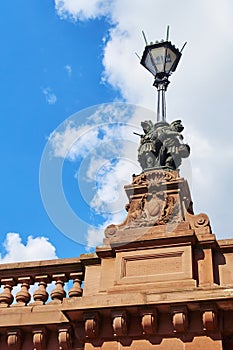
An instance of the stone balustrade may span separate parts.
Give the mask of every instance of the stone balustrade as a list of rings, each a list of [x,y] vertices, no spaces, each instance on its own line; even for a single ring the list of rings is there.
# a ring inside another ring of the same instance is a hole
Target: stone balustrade
[[[16,306],[37,305],[62,303],[64,298],[82,297],[82,284],[84,276],[84,268],[80,258],[72,258],[70,259],[61,259],[41,261],[3,264],[0,265],[0,283],[3,290],[0,294],[0,308],[12,306],[12,307]]]

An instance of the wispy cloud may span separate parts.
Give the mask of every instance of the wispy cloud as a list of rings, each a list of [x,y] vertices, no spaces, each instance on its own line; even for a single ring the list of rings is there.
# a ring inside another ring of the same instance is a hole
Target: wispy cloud
[[[135,116],[134,110],[129,116],[129,111],[123,115],[121,106],[112,104],[111,109],[109,105],[100,106],[93,114],[86,119],[86,124],[78,125],[75,120],[69,120],[64,123],[64,128],[55,131],[50,135],[49,142],[53,156],[60,158],[64,158],[77,164],[77,172],[75,176],[84,198],[87,200],[90,207],[96,214],[100,214],[106,220],[116,212],[122,211],[127,200],[123,187],[125,183],[129,182],[132,173],[140,173],[140,167],[136,160],[137,154],[138,139],[133,135],[133,131],[137,130],[137,126],[129,123],[123,123],[124,120],[133,120]],[[110,122],[106,123],[105,114]],[[132,106],[128,106],[129,110],[132,111]],[[140,113],[138,113],[138,118],[141,118]],[[128,110],[124,108],[125,113]],[[79,124],[79,118],[77,120]]]
[[[121,212],[115,213],[108,213],[105,218],[104,222],[96,227],[89,228],[87,231],[86,238],[86,250],[89,251],[97,246],[102,244],[103,243],[104,233],[105,228],[109,225],[114,223],[115,224],[122,223],[127,215],[126,210],[122,210]]]
[[[66,71],[68,76],[70,77],[72,73],[72,69],[71,65],[68,65],[68,64],[64,66],[65,71]]]
[[[42,92],[44,95],[48,104],[53,105],[57,102],[57,97],[50,87],[46,87],[42,89]]]
[[[177,73],[170,80],[176,79],[175,89],[172,83],[168,90],[168,121],[182,118],[185,125],[185,133],[189,130],[194,136],[189,138],[191,143],[191,160],[193,171],[193,191],[194,202],[199,209],[210,212],[216,224],[216,230],[223,230],[223,235],[232,235],[232,230],[229,218],[231,205],[229,193],[233,190],[229,177],[233,169],[231,156],[228,150],[233,150],[233,140],[232,136],[233,124],[231,117],[233,82],[232,72],[229,68],[233,59],[233,50],[229,43],[233,41],[233,31],[229,30],[232,22],[233,4],[232,0],[225,0],[221,3],[217,0],[196,1],[191,3],[185,0],[181,0],[177,3],[172,0],[162,1],[149,0],[145,2],[126,0],[114,0],[110,1],[98,0],[83,1],[69,0],[55,0],[56,9],[61,18],[71,18],[78,21],[83,20],[88,20],[102,16],[109,21],[109,31],[103,42],[103,80],[120,91],[121,95],[127,102],[155,109],[155,90],[152,86],[153,78],[147,71],[140,66],[134,53],[142,54],[145,45],[140,31],[145,30],[148,40],[159,40],[164,38],[167,24],[171,24],[171,39],[180,49],[186,40],[188,41]],[[216,67],[221,67],[221,74],[216,73]],[[224,59],[220,59],[219,52],[224,52]],[[216,89],[216,84],[225,88]],[[221,185],[227,182],[224,189]],[[229,217],[227,222],[226,212]],[[195,135],[201,135],[198,139]]]
[[[95,231],[101,234],[103,226],[111,222],[120,223],[124,219],[126,212],[124,208],[128,200],[124,190],[124,184],[130,183],[132,174],[141,172],[137,160],[137,150],[139,139],[132,133],[135,131],[140,132],[140,121],[154,117],[154,113],[143,108],[122,103],[112,103],[96,106],[77,113],[63,123],[50,135],[42,161],[40,183],[42,196],[49,216],[62,232],[76,241],[81,242],[90,246]],[[61,174],[63,170],[64,159],[75,164],[76,172],[72,174],[77,182],[77,186],[82,197],[78,204],[79,210],[74,212],[64,196]],[[83,205],[83,200],[89,209],[89,215],[83,220],[81,213]],[[77,235],[77,224],[83,236]],[[49,187],[50,192],[48,195],[48,183],[52,183]]]

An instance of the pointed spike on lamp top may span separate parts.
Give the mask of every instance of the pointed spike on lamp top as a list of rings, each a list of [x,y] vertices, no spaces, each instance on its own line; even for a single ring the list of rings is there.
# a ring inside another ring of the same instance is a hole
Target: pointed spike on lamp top
[[[185,42],[180,51],[182,54],[182,52],[185,47],[187,43],[188,42]]]
[[[170,29],[168,24],[167,28],[167,32],[166,39],[167,42],[169,39],[169,29]]]
[[[146,45],[148,45],[147,39],[145,34],[143,30],[142,32]]]

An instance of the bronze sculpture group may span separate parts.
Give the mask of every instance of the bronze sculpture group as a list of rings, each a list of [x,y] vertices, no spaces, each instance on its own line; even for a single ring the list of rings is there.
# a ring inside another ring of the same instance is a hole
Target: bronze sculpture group
[[[183,141],[183,137],[181,133],[184,128],[181,122],[181,120],[177,120],[169,124],[166,122],[160,122],[153,124],[151,120],[147,120],[141,123],[144,132],[141,136],[141,140],[140,145],[138,149],[138,160],[143,170],[156,169],[176,170],[180,166],[182,158],[187,158],[190,153],[190,147],[182,142]]]

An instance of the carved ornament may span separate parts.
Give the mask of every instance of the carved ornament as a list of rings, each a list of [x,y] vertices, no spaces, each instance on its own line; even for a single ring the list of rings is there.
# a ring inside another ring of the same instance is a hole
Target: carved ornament
[[[85,329],[85,333],[87,338],[95,338],[97,335],[98,337],[100,326],[100,321],[99,314],[96,312],[92,313],[90,313],[84,314]]]
[[[71,326],[67,325],[69,326],[64,326],[58,329],[58,335],[59,349],[62,350],[70,350],[72,347],[72,335],[71,330],[72,332]]]
[[[14,350],[21,350],[22,346],[22,334],[20,330],[12,330],[14,331],[9,331],[7,334],[7,344],[9,349]]]
[[[133,175],[132,184],[139,185],[146,185],[150,183],[153,185],[157,185],[161,183],[174,181],[175,180],[178,178],[178,171],[172,171],[158,170],[156,170],[151,171],[147,171],[142,173],[138,175]]]
[[[180,306],[182,307],[174,308],[172,310],[172,321],[174,329],[174,333],[183,333],[187,331],[188,325],[188,315],[187,308],[184,306]]]
[[[210,225],[209,217],[205,214],[203,213],[196,215],[189,214],[188,211],[185,216],[185,220],[189,222],[191,228],[195,230],[198,233],[212,233]]]
[[[126,311],[112,311],[112,324],[113,328],[114,336],[123,336],[127,335],[127,316]]]
[[[215,310],[207,310],[202,313],[203,329],[206,331],[215,331],[217,327],[217,314]]]
[[[44,328],[40,328],[38,329],[34,329],[32,333],[33,335],[33,340],[34,350],[46,350],[46,329]]]
[[[149,334],[147,335],[155,334],[157,330],[158,317],[157,312],[155,309],[153,310],[145,310],[141,311],[141,323],[143,331],[143,334]]]
[[[164,225],[167,223],[176,223],[180,222],[180,208],[179,204],[174,196],[165,194],[165,193],[161,191],[159,192],[155,192],[152,194],[147,194],[142,196],[141,198],[133,199],[129,205],[127,218],[122,224],[118,225],[110,224],[105,230],[105,236],[108,238],[115,237],[117,233],[117,230],[122,228],[127,229],[138,227],[151,226]]]

